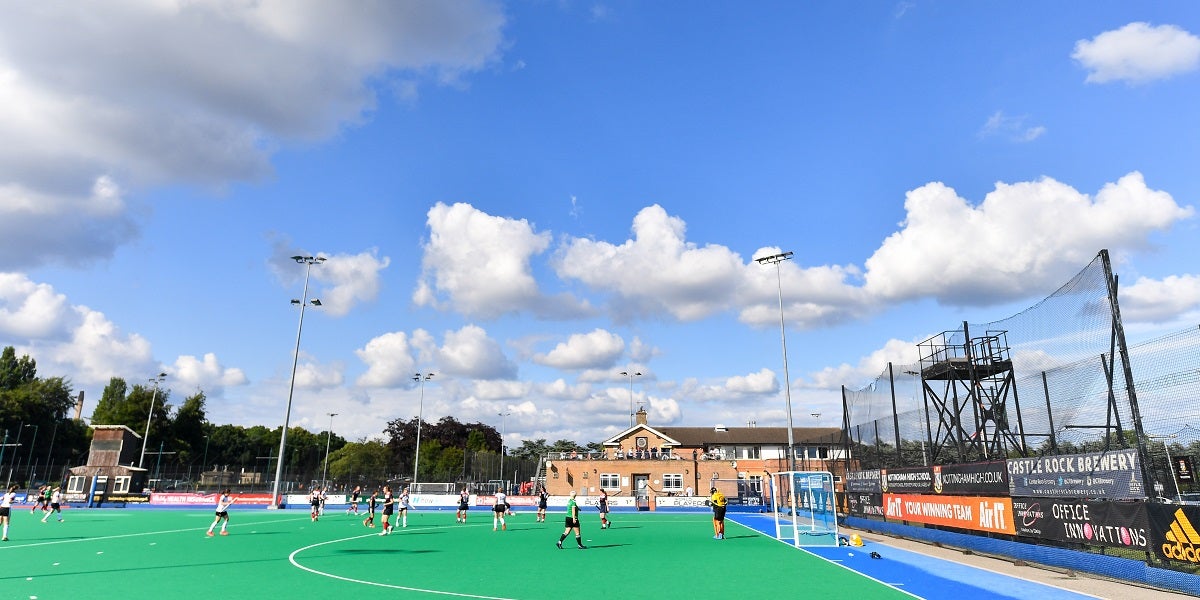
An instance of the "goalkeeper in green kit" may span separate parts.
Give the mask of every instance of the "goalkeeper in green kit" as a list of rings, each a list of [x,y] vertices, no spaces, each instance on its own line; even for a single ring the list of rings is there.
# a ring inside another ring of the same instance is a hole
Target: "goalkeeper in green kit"
[[[582,543],[581,537],[579,515],[579,507],[576,501],[576,492],[572,490],[568,499],[565,521],[565,528],[560,538],[556,544],[559,549],[563,549],[562,542],[565,540],[569,533],[574,532],[576,541],[579,549],[587,549]]]

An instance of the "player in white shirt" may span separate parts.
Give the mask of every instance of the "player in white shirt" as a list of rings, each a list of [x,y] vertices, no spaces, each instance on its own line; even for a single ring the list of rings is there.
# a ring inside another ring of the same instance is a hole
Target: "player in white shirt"
[[[396,518],[397,522],[401,524],[402,528],[407,528],[407,516],[410,506],[410,497],[409,488],[405,487],[402,491],[397,504],[397,514]]]
[[[0,526],[2,526],[2,538],[0,541],[8,541],[8,532],[9,530],[11,509],[15,503],[17,485],[13,484],[9,488],[0,498]]]
[[[226,528],[229,520],[228,513],[228,508],[237,500],[230,495],[230,489],[225,489],[218,496],[216,504],[215,518],[208,530],[206,535],[210,537],[214,535],[213,531],[217,524],[221,523],[220,535],[224,536],[229,535]]]
[[[63,519],[61,515],[61,507],[62,497],[61,488],[55,487],[50,495],[49,508],[45,513],[41,520],[44,524],[51,514],[56,514],[58,522],[63,522]]]
[[[496,492],[495,499],[495,503],[493,507],[493,531],[497,531],[497,524],[501,530],[506,530],[505,514],[509,509],[505,492],[501,489]]]

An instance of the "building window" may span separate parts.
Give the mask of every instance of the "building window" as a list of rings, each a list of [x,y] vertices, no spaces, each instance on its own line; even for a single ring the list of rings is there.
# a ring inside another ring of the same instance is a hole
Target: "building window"
[[[738,459],[760,459],[760,446],[737,446],[735,449],[736,454],[735,454]]]
[[[678,492],[683,490],[683,475],[676,473],[663,474],[663,489],[666,491]]]
[[[747,479],[747,484],[748,490],[760,496],[762,495],[763,485],[763,479],[761,475],[750,475]]]
[[[114,486],[113,493],[128,493],[131,480],[131,476],[116,476],[114,479]]]
[[[620,476],[616,473],[604,473],[600,475],[600,487],[603,489],[620,489]]]
[[[82,493],[86,490],[84,488],[86,477],[82,476],[71,476],[68,481],[67,492],[70,493]]]

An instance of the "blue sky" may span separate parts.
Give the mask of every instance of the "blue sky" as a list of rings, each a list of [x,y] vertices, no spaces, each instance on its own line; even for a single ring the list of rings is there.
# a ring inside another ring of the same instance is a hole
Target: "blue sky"
[[[165,370],[173,403],[203,389],[211,422],[281,425],[291,369],[304,269],[287,257],[312,253],[329,259],[312,270],[311,293],[325,305],[306,312],[291,423],[323,432],[334,412],[334,431],[350,439],[379,435],[388,420],[417,415],[416,371],[436,373],[425,389],[424,420],[448,416],[502,426],[510,446],[531,438],[598,441],[629,425],[630,387],[657,425],[786,424],[778,294],[783,289],[794,422],[799,426],[840,424],[840,386],[860,387],[893,362],[914,362],[915,343],[961,322],[1003,319],[1050,294],[1106,247],[1114,254],[1131,341],[1194,325],[1200,313],[1200,249],[1195,208],[1200,187],[1200,13],[1191,2],[1127,3],[905,2],[642,3],[638,2],[187,2],[126,0],[84,6],[71,2],[10,3],[0,24],[0,323],[0,341],[36,358],[41,375],[67,375],[92,409],[110,376],[137,383]],[[782,251],[795,253],[778,271],[752,259]]]

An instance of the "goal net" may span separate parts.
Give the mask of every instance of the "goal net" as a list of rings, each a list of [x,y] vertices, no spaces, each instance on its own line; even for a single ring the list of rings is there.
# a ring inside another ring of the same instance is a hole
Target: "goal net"
[[[775,522],[775,538],[782,540],[790,540],[795,546],[838,546],[837,517],[833,476],[830,472],[814,471],[791,471],[771,474],[769,481],[769,503]]]
[[[765,512],[767,508],[764,493],[764,482],[762,476],[753,476],[748,478],[728,479],[710,479],[710,488],[716,488],[723,494],[727,502],[726,512],[745,512],[758,513]]]

